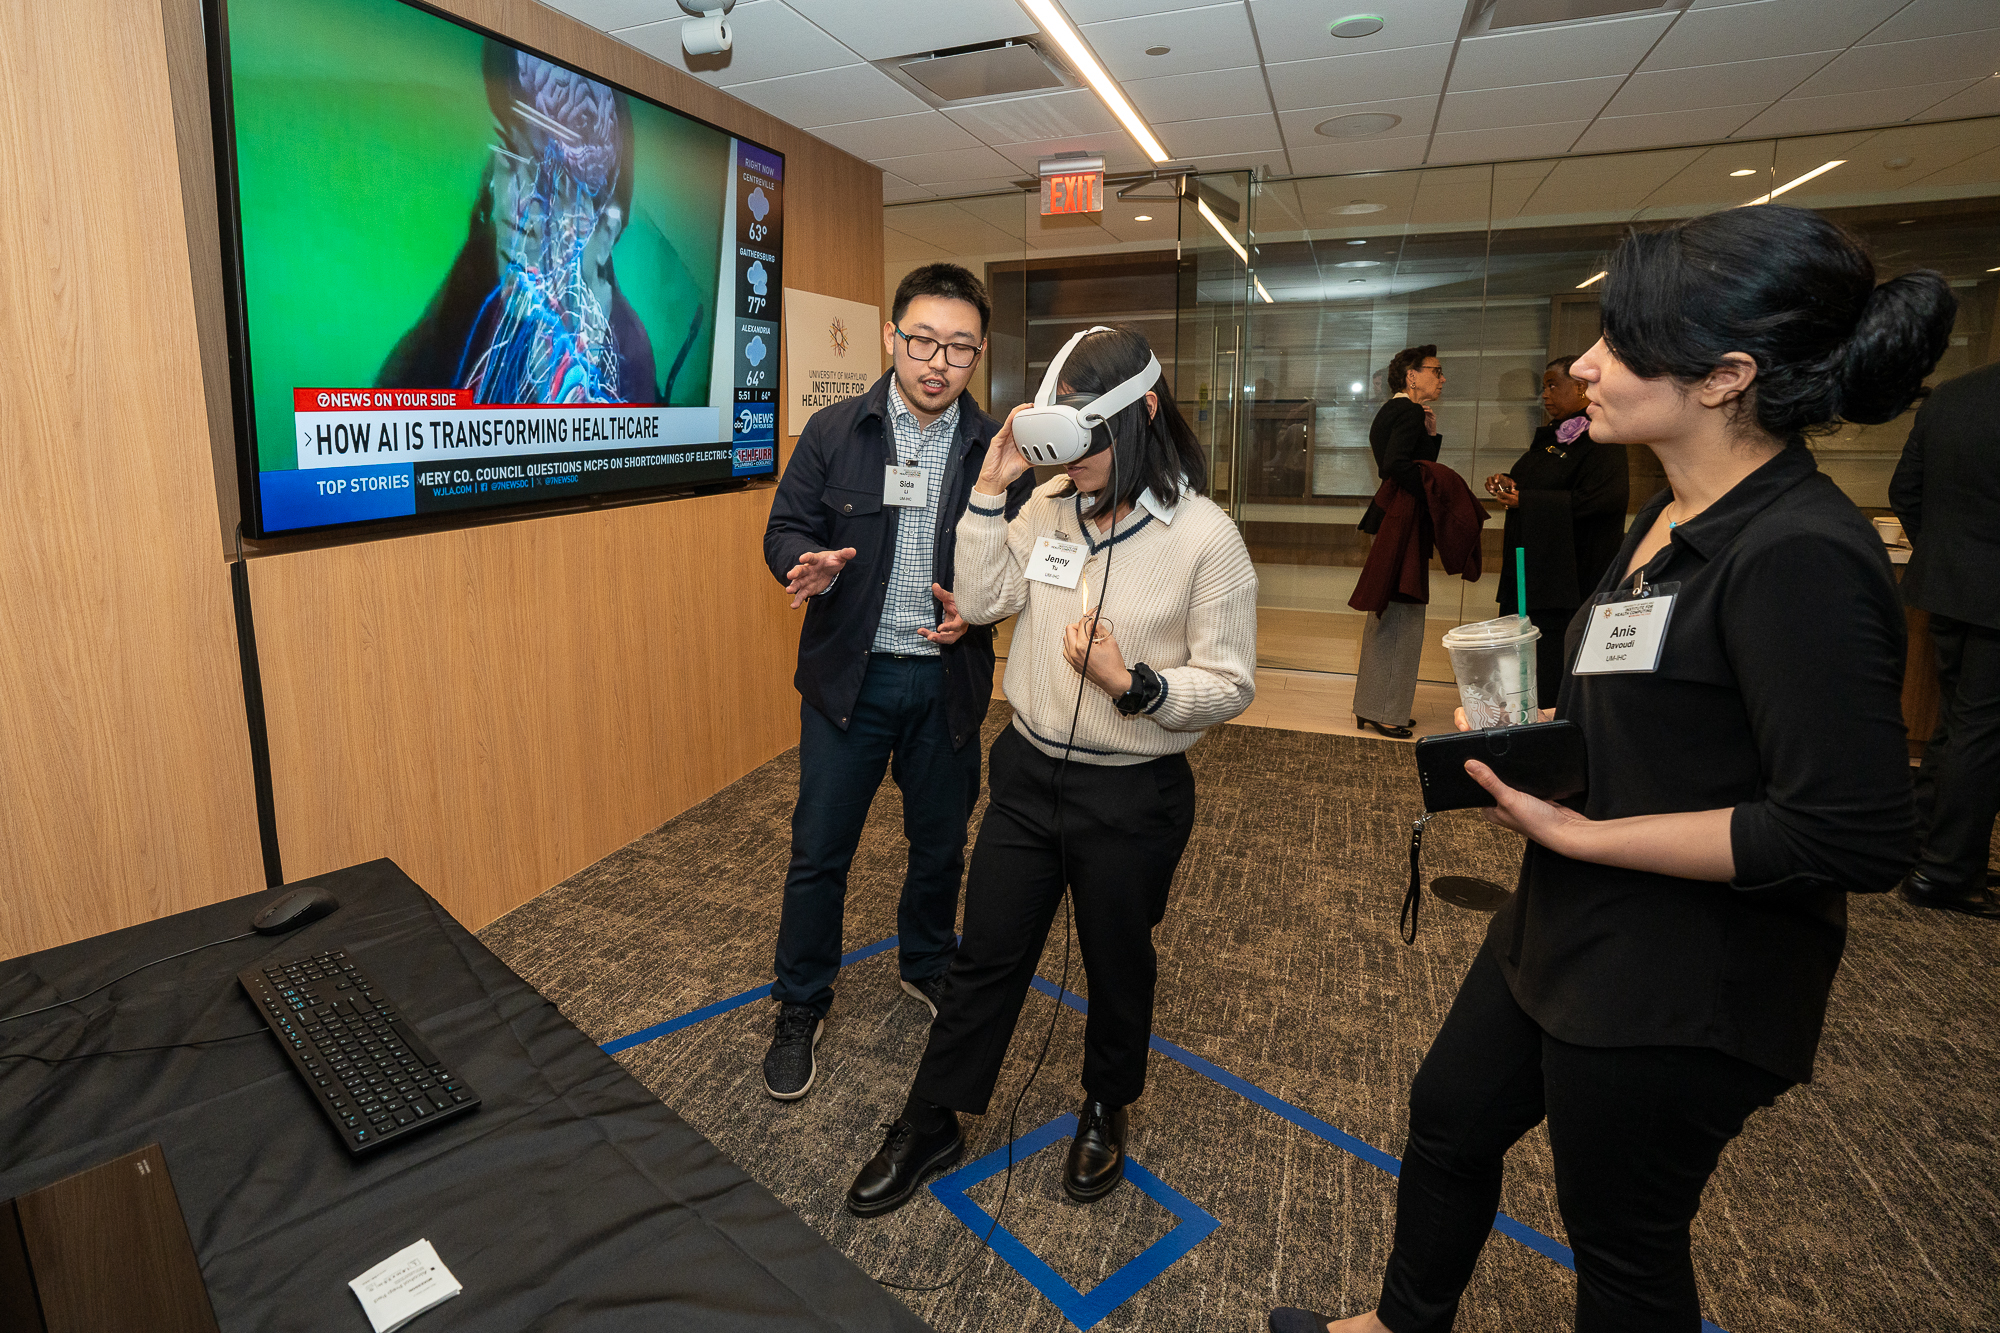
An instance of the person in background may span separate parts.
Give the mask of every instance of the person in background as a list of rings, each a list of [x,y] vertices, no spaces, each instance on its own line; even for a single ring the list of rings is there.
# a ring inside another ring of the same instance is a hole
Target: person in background
[[[1196,792],[1187,752],[1209,728],[1239,715],[1254,698],[1257,577],[1242,537],[1225,512],[1205,496],[1206,456],[1161,377],[1153,390],[1094,430],[1093,449],[1035,492],[1010,524],[1003,499],[1031,471],[1008,428],[994,438],[958,528],[957,590],[967,616],[989,622],[1019,613],[1004,681],[1015,718],[991,748],[988,804],[968,873],[963,937],[936,1022],[904,1108],[847,1193],[847,1208],[864,1218],[886,1214],[910,1199],[928,1174],[956,1160],[964,1148],[957,1113],[984,1114],[1066,886],[1070,894],[1089,995],[1080,1106],[1062,1181],[1066,1195],[1082,1204],[1104,1197],[1122,1180],[1129,1107],[1145,1088],[1157,969],[1152,933],[1167,911],[1172,879],[1193,828]],[[1062,367],[1062,392],[1098,396],[1146,370],[1152,351],[1139,333],[1114,328],[1082,339]],[[1083,549],[1082,573],[1073,587],[1030,577],[1038,541],[1052,534]]]
[[[1551,359],[1543,375],[1542,401],[1549,418],[1510,472],[1487,477],[1485,490],[1506,508],[1498,602],[1502,615],[1519,613],[1520,597],[1516,582],[1516,549],[1526,552],[1527,614],[1542,635],[1537,644],[1537,698],[1544,707],[1554,703],[1566,665],[1562,650],[1568,622],[1604,573],[1623,541],[1629,481],[1624,446],[1598,444],[1590,437],[1586,386],[1569,374],[1575,356]]]
[[[795,683],[802,697],[799,788],[775,954],[776,1032],[762,1064],[768,1093],[781,1101],[804,1097],[816,1080],[816,1050],[839,972],[847,874],[885,767],[902,792],[909,859],[897,917],[901,988],[935,1013],[951,957],[968,819],[979,793],[979,728],[989,706],[995,660],[990,625],[968,623],[958,612],[952,591],[956,521],[998,422],[985,414],[966,389],[985,344],[990,305],[983,283],[960,266],[940,263],[914,269],[898,287],[882,342],[893,367],[865,393],[822,408],[809,419],[774,495],[765,538],[766,564],[797,606],[806,604]],[[917,485],[891,499],[891,465],[922,472]],[[1023,478],[1003,502],[1011,513],[1033,488]]]
[[[1937,387],[1920,411],[1890,483],[1889,500],[1914,549],[1900,588],[1905,604],[1927,611],[1941,686],[1939,719],[1916,778],[1916,799],[1925,834],[1919,862],[1903,884],[1903,896],[1913,904],[2000,919],[2000,905],[1988,888],[1990,849],[2000,802],[2000,423],[2000,364],[1986,366]]]
[[[1572,620],[1557,714],[1583,733],[1589,792],[1568,806],[1527,797],[1475,760],[1465,769],[1497,802],[1486,818],[1527,838],[1518,890],[1498,914],[1413,1082],[1391,1250],[1377,1309],[1338,1321],[1293,1307],[1271,1313],[1272,1333],[1440,1333],[1448,1329],[1493,1223],[1510,1146],[1546,1119],[1556,1198],[1576,1264],[1576,1333],[1696,1333],[1702,1324],[1689,1235],[1706,1182],[1750,1115],[1811,1075],[1828,998],[1845,947],[1847,894],[1887,891],[1915,859],[1915,826],[1900,701],[1904,621],[1881,540],[1805,447],[1806,437],[1841,422],[1881,423],[1905,410],[1948,343],[1956,301],[1939,273],[1913,272],[1877,286],[1873,263],[1852,235],[1809,210],[1770,204],[1721,212],[1627,238],[1612,259],[1602,297],[1604,337],[1572,367],[1590,389],[1590,428],[1602,445],[1646,444],[1671,484],[1644,507],[1595,592],[1619,604],[1611,633],[1589,634],[1592,616]],[[1615,633],[1641,620],[1661,625],[1657,660]]]
[[[1433,343],[1401,349],[1390,361],[1386,380],[1392,395],[1379,410],[1370,428],[1370,444],[1381,478],[1392,481],[1415,498],[1418,506],[1422,548],[1427,559],[1432,543],[1428,508],[1418,463],[1437,461],[1442,443],[1432,405],[1440,396],[1447,379]],[[1424,637],[1427,602],[1412,602],[1399,591],[1379,613],[1365,614],[1354,696],[1356,730],[1371,728],[1385,736],[1401,739],[1412,736],[1412,711]],[[1380,529],[1385,511],[1372,500],[1359,526],[1361,531],[1372,536]]]

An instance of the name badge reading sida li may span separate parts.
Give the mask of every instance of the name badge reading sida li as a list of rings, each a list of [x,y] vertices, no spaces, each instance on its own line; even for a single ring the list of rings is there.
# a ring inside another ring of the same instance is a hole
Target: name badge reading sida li
[[[1077,586],[1087,555],[1084,544],[1057,540],[1048,536],[1041,536],[1037,541],[1024,572],[1028,579],[1067,589],[1073,589]]]
[[[920,507],[928,504],[927,474],[922,466],[899,466],[892,464],[885,467],[884,504],[895,507]]]
[[[1593,606],[1585,628],[1582,644],[1572,671],[1577,674],[1651,673],[1658,667],[1676,594],[1656,588],[1650,595],[1603,601]]]

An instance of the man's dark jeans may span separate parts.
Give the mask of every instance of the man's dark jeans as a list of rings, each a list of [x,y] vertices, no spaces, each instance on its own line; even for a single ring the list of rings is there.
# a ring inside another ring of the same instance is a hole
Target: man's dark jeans
[[[981,747],[976,736],[954,751],[947,722],[942,660],[936,657],[873,656],[845,733],[809,704],[801,704],[800,791],[792,822],[792,845],[775,956],[774,999],[828,1011],[839,966],[847,876],[875,793],[887,768],[902,793],[908,864],[898,912],[900,974],[912,982],[944,974],[955,949],[954,925],[964,866],[967,823],[979,791]]]

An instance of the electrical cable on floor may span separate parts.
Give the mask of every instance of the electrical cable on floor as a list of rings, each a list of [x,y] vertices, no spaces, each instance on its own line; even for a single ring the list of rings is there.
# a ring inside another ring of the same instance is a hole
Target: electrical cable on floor
[[[1018,1112],[1043,1067],[1062,1011],[1070,963],[1073,920],[1063,810],[1064,782],[1088,682],[1087,666],[1096,641],[1095,632],[1108,590],[1115,541],[1118,503],[1116,437],[1113,431],[1108,498],[1112,515],[1111,529],[1105,545],[1106,563],[1099,585],[1097,606],[1091,609],[1084,659],[1079,671],[1079,685],[1071,723],[1054,782],[1053,803],[1065,913],[1065,939],[1063,963],[1054,1009],[1030,1074],[1010,1108],[1006,1144],[1007,1159],[1000,1202],[978,1248],[964,1258],[949,1276],[930,1286],[912,1286],[877,1277],[878,1285],[914,1293],[936,1292],[954,1284],[981,1252],[989,1251],[992,1233],[1001,1225],[1010,1197],[1015,1164],[1013,1153]],[[1089,522],[1079,509],[1079,524]]]

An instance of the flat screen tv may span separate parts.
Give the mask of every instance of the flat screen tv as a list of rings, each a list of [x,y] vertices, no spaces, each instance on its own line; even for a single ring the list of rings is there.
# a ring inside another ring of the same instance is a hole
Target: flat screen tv
[[[590,493],[709,484],[774,471],[784,157],[579,69],[411,0],[217,0],[206,7],[244,532],[256,536],[553,501]]]

